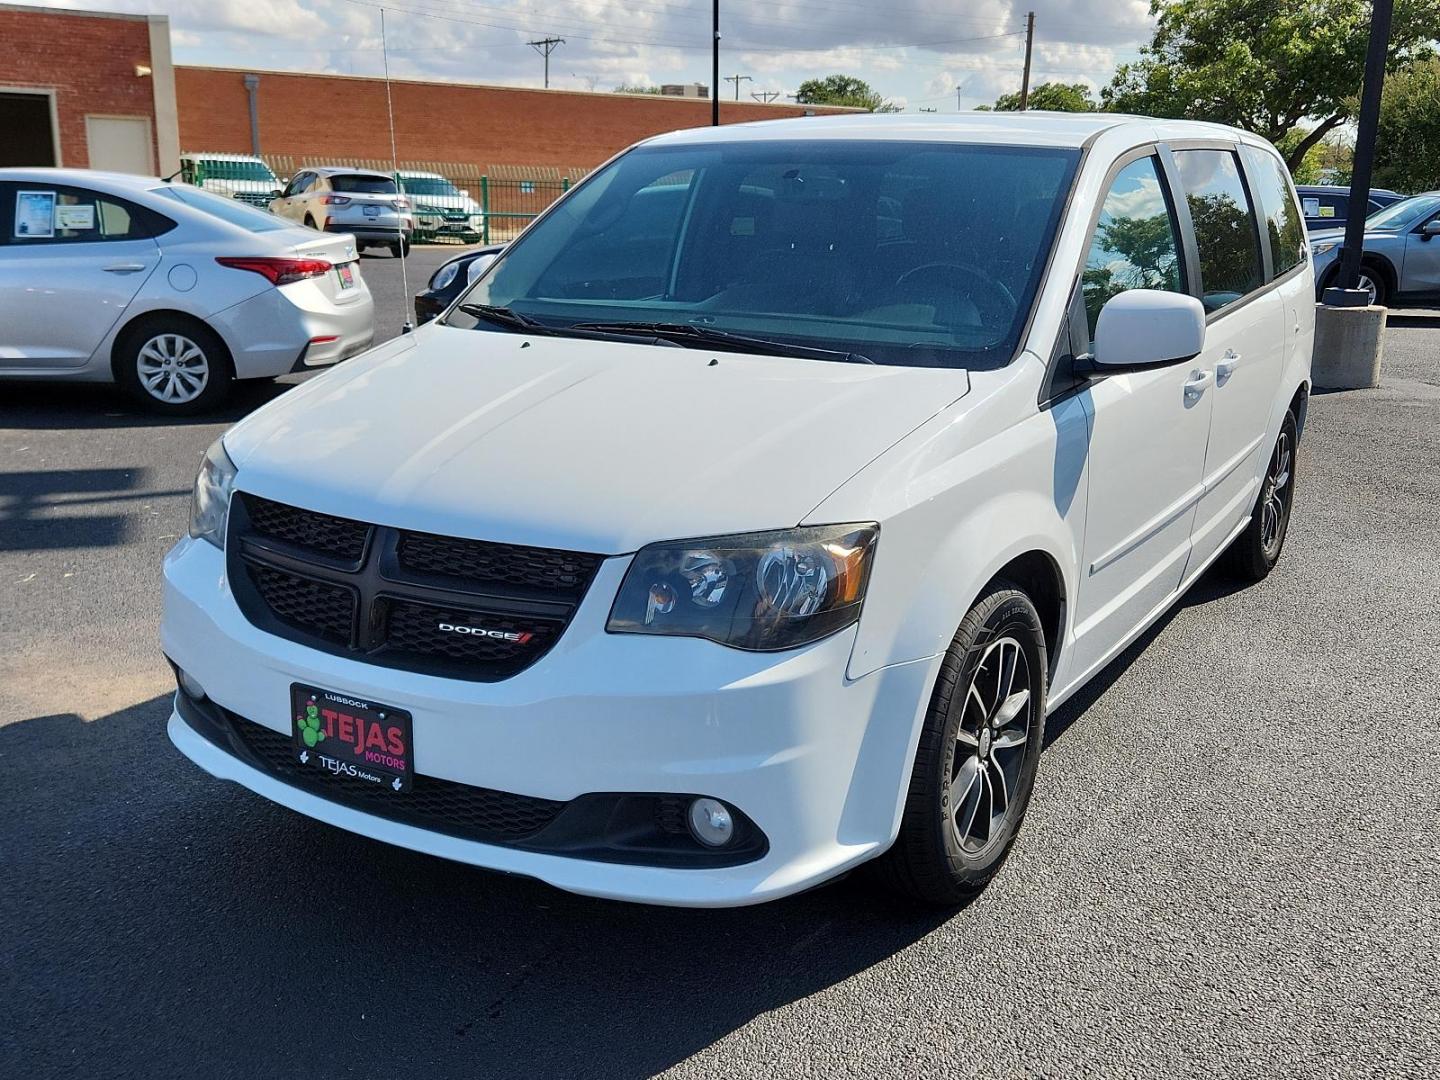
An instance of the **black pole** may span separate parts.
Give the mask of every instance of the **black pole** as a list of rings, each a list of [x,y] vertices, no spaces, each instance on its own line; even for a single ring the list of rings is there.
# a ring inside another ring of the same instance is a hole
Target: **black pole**
[[[713,0],[712,22],[713,26],[712,57],[712,82],[710,90],[712,105],[712,126],[719,126],[720,122],[719,108],[718,85],[720,78],[720,0]]]
[[[1368,293],[1360,291],[1358,287],[1366,214],[1368,203],[1386,60],[1392,22],[1393,0],[1372,0],[1372,19],[1360,109],[1345,236],[1341,254],[1339,272],[1332,286],[1324,291],[1324,301],[1327,305],[1345,307],[1365,306],[1369,301]]]

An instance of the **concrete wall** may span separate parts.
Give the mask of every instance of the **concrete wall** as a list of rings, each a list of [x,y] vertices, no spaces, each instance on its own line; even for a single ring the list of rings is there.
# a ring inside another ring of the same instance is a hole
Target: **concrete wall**
[[[708,125],[710,100],[392,80],[398,159],[403,160],[591,168],[638,139],[676,129]],[[391,151],[383,80],[369,77],[259,72],[260,150],[266,154],[287,154],[308,162],[322,162],[328,157],[389,159]],[[182,151],[250,152],[251,144],[244,70],[182,66],[176,69]],[[721,100],[721,123],[804,115],[806,107]],[[815,107],[820,113],[847,111]]]
[[[173,120],[166,134],[156,114],[156,85],[153,76],[135,74],[137,65],[155,70],[151,47],[152,20],[147,17],[0,5],[0,90],[41,90],[53,95],[58,124],[59,160],[63,166],[88,167],[90,163],[86,135],[86,116],[143,117],[150,121],[153,143],[173,139]],[[163,33],[167,46],[161,67],[168,65],[168,26]],[[162,81],[168,79],[168,71],[161,70]]]

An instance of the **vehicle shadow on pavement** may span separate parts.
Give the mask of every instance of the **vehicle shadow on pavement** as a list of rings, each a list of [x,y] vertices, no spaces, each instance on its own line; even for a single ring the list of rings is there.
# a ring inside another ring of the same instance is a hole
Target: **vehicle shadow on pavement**
[[[230,397],[221,409],[194,416],[169,417],[152,414],[138,407],[117,387],[107,384],[43,382],[12,382],[5,385],[0,400],[0,430],[88,430],[121,427],[168,427],[233,423],[299,384],[306,376],[285,376],[282,380],[256,379],[237,382]]]
[[[688,912],[572,897],[530,880],[490,873],[382,845],[302,817],[202,773],[172,749],[164,732],[170,701],[166,695],[87,723],[65,712],[0,726],[0,807],[6,868],[0,880],[0,985],[6,988],[8,1038],[0,1041],[0,1074],[18,1076],[291,1076],[646,1077],[689,1057],[752,1020],[890,959],[948,920],[950,913],[906,908],[854,879],[762,907]]]
[[[1083,686],[1046,720],[1044,745],[1046,750],[1057,740],[1124,675],[1131,665],[1182,611],[1227,597],[1246,588],[1246,584],[1231,577],[1221,567],[1213,566],[1200,576],[1182,598],[1171,607],[1137,639]]]

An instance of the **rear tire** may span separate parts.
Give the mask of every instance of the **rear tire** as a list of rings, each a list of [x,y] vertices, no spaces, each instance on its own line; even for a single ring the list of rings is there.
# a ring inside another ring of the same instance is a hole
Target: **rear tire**
[[[408,255],[411,248],[410,240],[406,239],[396,242],[389,243],[389,247],[393,257],[400,258]]]
[[[950,907],[965,903],[983,891],[1003,863],[1018,832],[1031,795],[1044,736],[1048,659],[1041,620],[1028,595],[1011,583],[998,579],[975,603],[958,630],[942,663],[918,746],[898,837],[890,851],[870,865],[874,874],[888,887],[927,904]]]
[[[220,337],[201,322],[176,316],[160,315],[143,318],[127,329],[117,342],[114,357],[115,374],[120,385],[141,408],[162,415],[180,416],[203,413],[218,407],[229,395],[234,380],[229,353]]]
[[[311,215],[307,213],[304,218],[303,223],[306,227],[319,231],[314,219]]]
[[[1290,520],[1295,482],[1295,454],[1298,436],[1294,413],[1287,410],[1247,527],[1236,539],[1222,558],[1227,571],[1242,581],[1257,582],[1264,579],[1279,560]]]

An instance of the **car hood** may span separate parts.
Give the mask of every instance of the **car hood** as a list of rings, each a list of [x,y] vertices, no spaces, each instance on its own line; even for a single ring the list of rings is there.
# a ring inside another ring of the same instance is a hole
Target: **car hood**
[[[1307,235],[1312,246],[1320,242],[1334,241],[1340,243],[1344,242],[1346,229],[1342,228],[1315,230]],[[1366,230],[1363,235],[1363,241],[1366,246],[1376,242],[1394,241],[1398,239],[1403,241],[1404,233],[1392,230]]]
[[[628,553],[652,541],[793,526],[842,482],[970,388],[966,371],[891,367],[458,329],[432,324],[359,357],[270,403],[224,436],[242,490],[339,516],[447,535],[607,554]]]
[[[441,211],[462,212],[468,215],[479,215],[482,211],[482,207],[471,199],[460,196],[449,196],[415,195],[407,195],[417,210],[430,209],[434,211]]]

